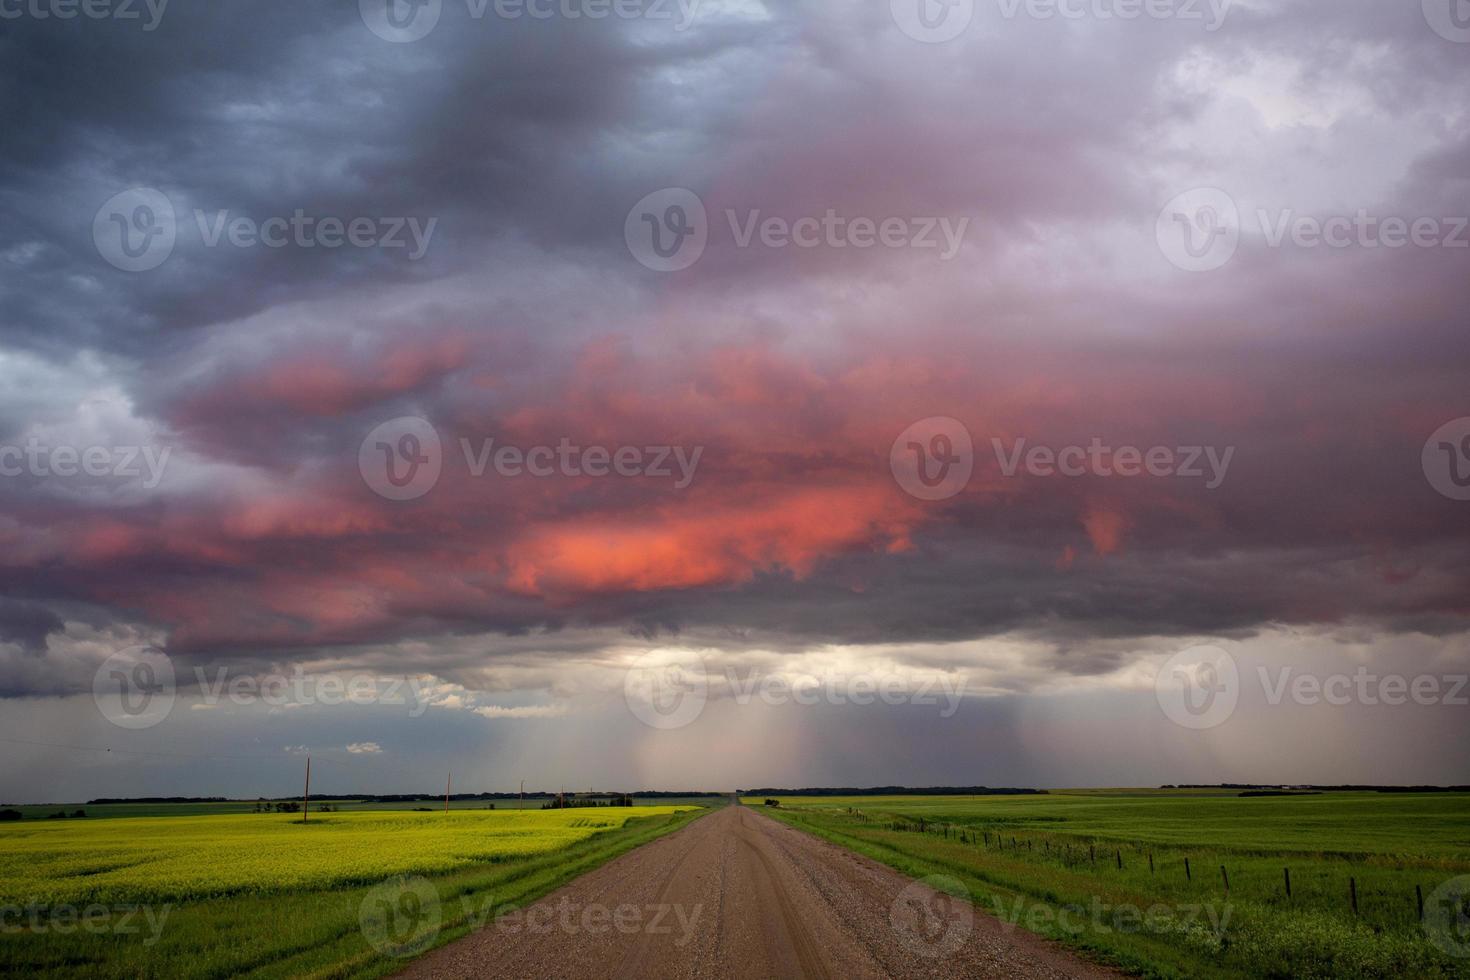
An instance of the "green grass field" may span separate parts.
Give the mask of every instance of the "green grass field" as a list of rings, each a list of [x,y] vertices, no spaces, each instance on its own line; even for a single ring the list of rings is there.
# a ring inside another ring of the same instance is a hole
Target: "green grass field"
[[[82,810],[88,820],[127,817],[213,815],[255,812],[255,802],[230,800],[222,802],[70,804],[19,804],[0,807],[20,811],[24,820],[45,819],[62,812],[70,819],[75,811]],[[375,802],[352,798],[312,797],[311,804],[313,811],[325,804],[339,811],[382,811],[443,810],[443,800]],[[716,797],[634,797],[635,806],[708,806],[720,802]],[[495,810],[540,810],[547,801],[545,797],[524,799],[501,799],[493,801]],[[484,800],[451,800],[449,808],[453,810],[485,810],[489,808]]]
[[[942,797],[786,798],[770,814],[918,877],[941,873],[958,881],[982,911],[1050,936],[1137,974],[1168,977],[1431,977],[1470,976],[1470,960],[1433,943],[1419,917],[1416,885],[1430,904],[1437,886],[1470,872],[1470,795],[1333,793],[1309,796],[1243,798],[1218,792],[1054,791],[1040,796]],[[1293,893],[1286,897],[1286,868]]]
[[[385,952],[364,916],[386,900],[390,910],[402,900],[404,875],[417,892],[413,902],[434,905],[436,928],[416,934],[414,952],[454,939],[506,908],[518,907],[635,846],[682,826],[707,810],[663,806],[546,811],[344,812],[317,814],[304,826],[299,814],[222,814],[23,821],[0,826],[0,975],[41,977],[378,976],[399,968],[403,961]]]

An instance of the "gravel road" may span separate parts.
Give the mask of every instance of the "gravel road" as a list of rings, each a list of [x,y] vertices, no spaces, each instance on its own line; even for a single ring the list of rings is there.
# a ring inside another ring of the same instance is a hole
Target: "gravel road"
[[[488,923],[481,930],[413,961],[400,976],[415,978],[785,978],[1118,977],[1022,930],[1007,930],[1000,921],[863,857],[800,832],[745,806],[728,806],[604,865],[520,912]]]

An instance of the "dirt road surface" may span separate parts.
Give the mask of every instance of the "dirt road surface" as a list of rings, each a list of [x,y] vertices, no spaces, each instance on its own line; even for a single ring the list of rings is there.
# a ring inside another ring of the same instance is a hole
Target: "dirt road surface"
[[[729,806],[625,855],[576,880],[522,912],[488,922],[482,929],[411,962],[401,976],[412,978],[737,978],[1054,978],[1118,977],[1020,929],[1006,930],[998,920],[863,857],[793,829],[748,807]]]

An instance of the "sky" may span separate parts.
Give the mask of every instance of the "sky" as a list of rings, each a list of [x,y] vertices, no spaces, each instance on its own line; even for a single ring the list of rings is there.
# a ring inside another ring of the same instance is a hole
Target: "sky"
[[[1043,787],[1180,783],[1470,783],[1470,494],[1470,23],[1460,1],[1131,0],[649,0],[155,0],[145,3],[0,0],[0,802],[284,794],[298,790],[307,754],[322,792],[490,791],[909,784]]]

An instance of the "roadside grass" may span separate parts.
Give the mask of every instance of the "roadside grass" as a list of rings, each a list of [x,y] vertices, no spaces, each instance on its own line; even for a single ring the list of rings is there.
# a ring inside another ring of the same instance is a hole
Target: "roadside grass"
[[[1250,798],[1160,794],[1147,796],[899,797],[785,799],[765,813],[917,877],[943,873],[961,882],[981,912],[1057,940],[1130,972],[1153,977],[1470,977],[1470,959],[1454,956],[1430,940],[1418,913],[1418,893],[1429,899],[1437,885],[1470,872],[1470,799],[1462,795],[1343,793],[1318,796]],[[1285,896],[1285,870],[1290,869],[1291,897]]]
[[[358,884],[332,888],[299,888],[170,901],[159,930],[152,930],[143,915],[132,920],[139,932],[104,931],[97,935],[73,924],[68,931],[17,929],[15,917],[0,925],[6,932],[0,944],[0,975],[44,978],[307,977],[321,978],[378,977],[401,969],[406,960],[380,953],[363,934],[359,916],[374,885]],[[426,876],[436,891],[442,915],[439,931],[415,951],[421,952],[457,939],[503,912],[530,903],[575,878],[636,847],[678,829],[710,811],[703,809],[662,810],[643,816],[635,809],[623,825],[597,831],[558,850],[484,857],[457,870]],[[411,848],[419,845],[411,828],[383,847]],[[547,811],[592,817],[609,810]],[[111,833],[127,833],[126,823],[108,820]],[[161,904],[154,905],[155,920],[165,914]],[[5,832],[0,830],[0,854],[4,853]]]

